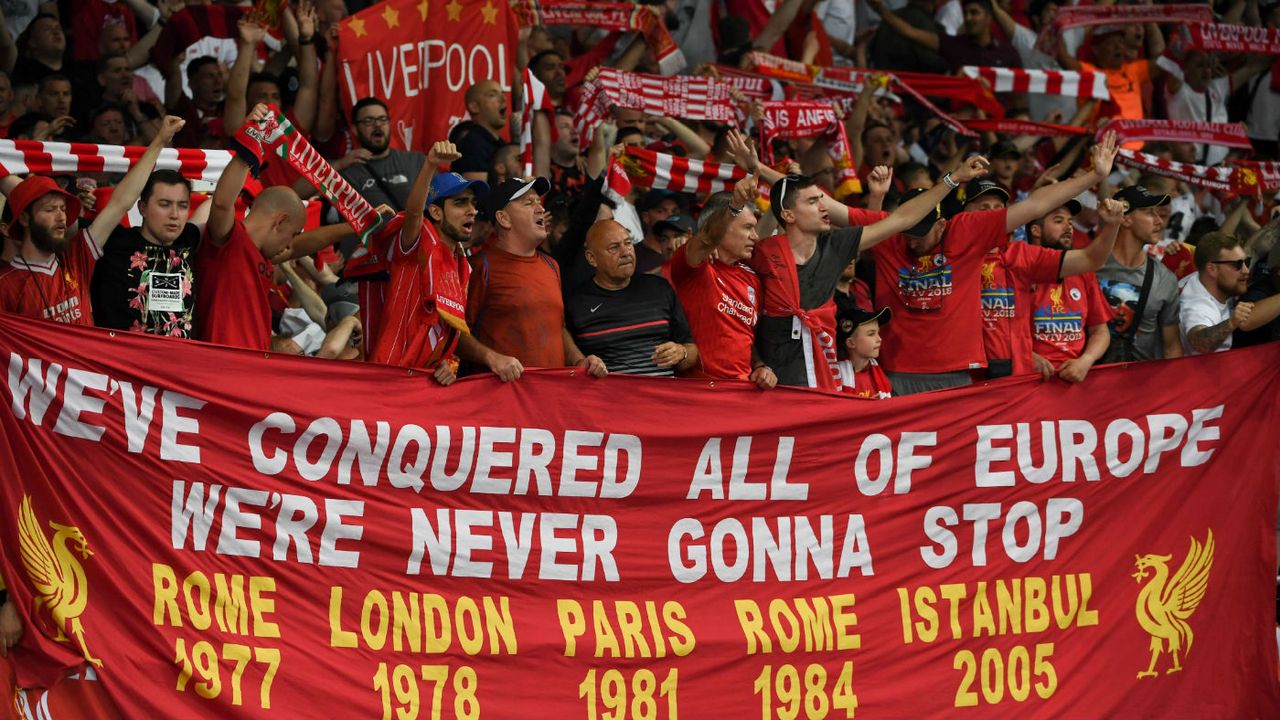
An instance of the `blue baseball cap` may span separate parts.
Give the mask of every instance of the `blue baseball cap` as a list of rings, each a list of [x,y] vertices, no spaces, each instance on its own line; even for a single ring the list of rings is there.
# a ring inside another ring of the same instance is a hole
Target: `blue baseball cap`
[[[461,193],[468,189],[472,189],[476,195],[478,199],[489,192],[489,187],[486,182],[479,180],[468,180],[456,172],[438,173],[432,179],[426,204],[436,204]]]

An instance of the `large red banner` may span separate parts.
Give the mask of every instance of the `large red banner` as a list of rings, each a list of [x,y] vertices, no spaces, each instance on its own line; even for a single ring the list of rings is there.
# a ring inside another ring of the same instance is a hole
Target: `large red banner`
[[[609,718],[1274,717],[1280,712],[1274,622],[1279,347],[1273,346],[1174,361],[1095,369],[1083,386],[1020,380],[880,402],[742,384],[533,371],[511,385],[480,377],[445,388],[407,369],[287,357],[0,317],[6,377],[0,405],[3,573],[28,629],[11,656],[23,686],[37,685],[88,660],[123,717]]]
[[[511,92],[516,44],[514,17],[506,0],[385,0],[349,17],[340,27],[338,81],[345,108],[370,95],[387,103],[392,147],[425,152],[435,142],[446,138],[450,128],[468,117],[464,97],[468,87],[482,80],[496,80],[507,94]]]

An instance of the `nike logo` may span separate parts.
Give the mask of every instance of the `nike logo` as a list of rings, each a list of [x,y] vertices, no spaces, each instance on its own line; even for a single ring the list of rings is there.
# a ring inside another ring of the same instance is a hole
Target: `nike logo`
[[[593,313],[597,311],[603,304],[603,303],[599,304],[598,304],[594,307],[590,308],[589,312]]]

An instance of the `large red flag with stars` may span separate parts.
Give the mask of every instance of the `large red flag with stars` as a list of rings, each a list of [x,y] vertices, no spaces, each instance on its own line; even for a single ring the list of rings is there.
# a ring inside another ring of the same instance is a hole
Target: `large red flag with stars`
[[[492,78],[509,93],[514,78],[516,27],[506,0],[386,0],[355,14],[342,23],[340,33],[338,80],[344,103],[348,108],[364,97],[378,97],[388,105],[390,120],[390,141],[393,148],[425,151],[436,140],[444,139],[451,128],[466,118],[465,91],[476,82]]]

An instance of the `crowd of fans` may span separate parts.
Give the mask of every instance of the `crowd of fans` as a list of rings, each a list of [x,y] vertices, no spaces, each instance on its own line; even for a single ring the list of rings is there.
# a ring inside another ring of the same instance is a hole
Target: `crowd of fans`
[[[876,400],[1022,373],[1082,383],[1095,364],[1215,352],[1280,339],[1280,225],[1271,196],[1232,196],[1118,165],[1116,138],[960,135],[928,110],[869,81],[842,118],[864,192],[836,201],[833,162],[822,137],[773,141],[780,167],[766,165],[752,128],[617,109],[581,151],[575,119],[580,84],[601,66],[656,74],[657,60],[643,38],[576,27],[523,27],[517,57],[545,87],[554,109],[538,111],[532,121],[531,177],[523,173],[515,92],[484,79],[465,92],[469,117],[425,154],[393,148],[387,104],[374,96],[340,108],[337,84],[337,26],[362,0],[291,2],[272,33],[253,4],[163,0],[4,0],[0,28],[0,138],[147,146],[130,172],[0,178],[7,205],[0,268],[0,310],[58,321],[329,358],[358,359],[423,368],[442,386],[473,372],[516,382],[526,368],[580,367],[593,376],[615,373],[724,379],[818,388]],[[1038,49],[1035,38],[1067,0],[669,0],[643,3],[663,18],[694,72],[715,76],[714,64],[736,66],[755,49],[816,65],[944,74],[966,65],[1104,72],[1112,101],[1013,93],[1000,96],[1008,117],[1100,128],[1114,118],[1246,122],[1256,159],[1275,159],[1280,139],[1280,83],[1270,57],[1198,53],[1167,61],[1167,28],[1155,23],[1076,28],[1063,33],[1055,55]],[[244,127],[261,121],[277,105],[355,189],[390,217],[366,248],[302,178],[245,147]],[[624,197],[609,190],[606,169],[630,146],[739,166],[749,175],[732,189],[706,197],[637,188]],[[165,146],[237,149],[235,157],[207,197],[174,170],[152,171]],[[1212,144],[1148,142],[1142,150],[1165,159],[1215,165],[1241,152]],[[1237,0],[1212,4],[1222,22],[1280,27],[1280,3]],[[957,102],[944,108],[963,120],[982,113]]]

